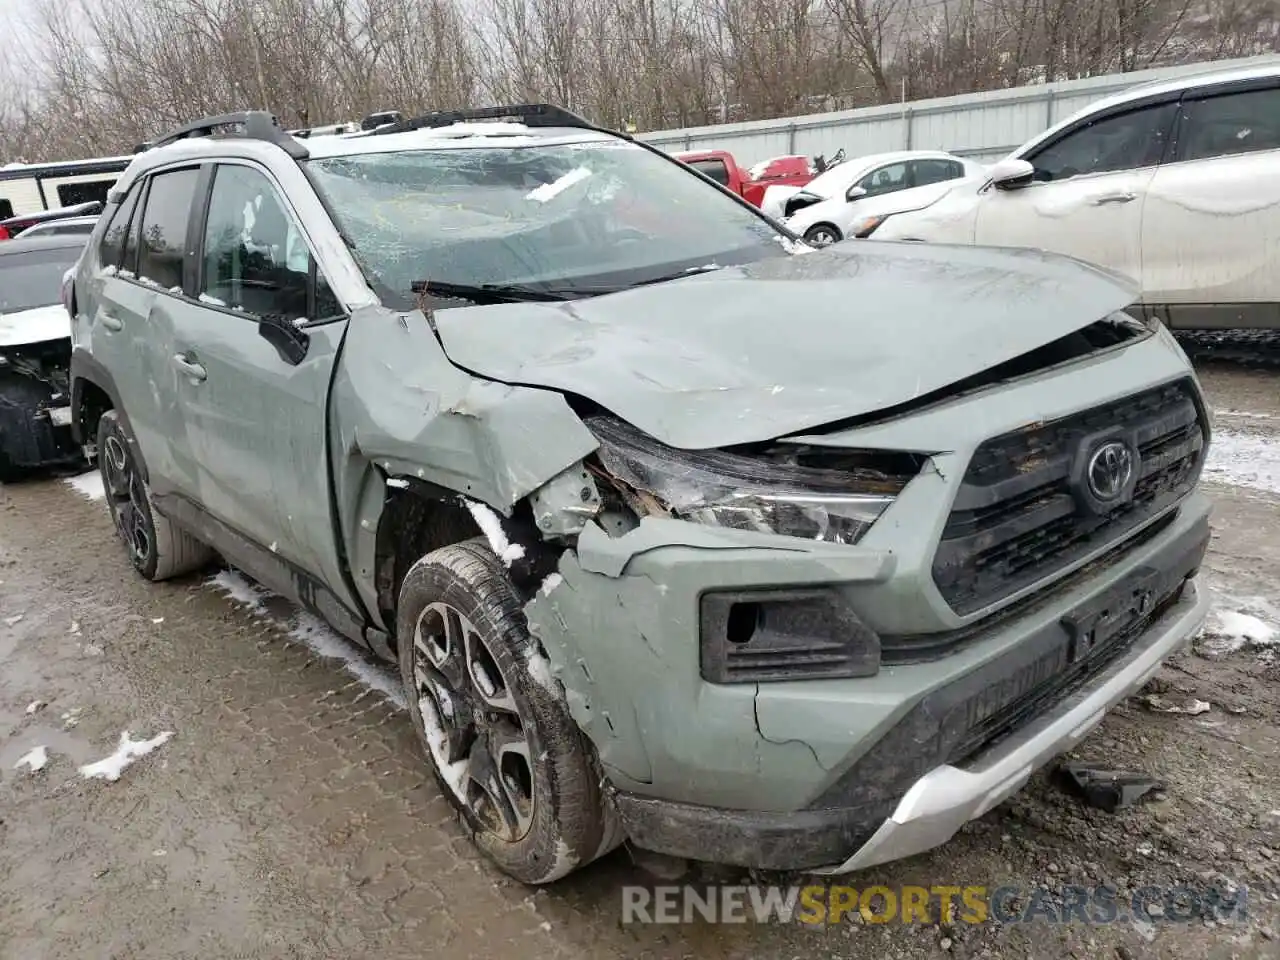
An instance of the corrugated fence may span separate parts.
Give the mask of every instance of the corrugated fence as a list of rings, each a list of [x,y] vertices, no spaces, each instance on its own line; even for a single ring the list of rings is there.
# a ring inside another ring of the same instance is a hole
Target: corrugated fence
[[[1165,68],[814,115],[643,133],[639,137],[668,151],[699,149],[730,150],[740,164],[747,165],[776,156],[794,154],[830,156],[843,147],[849,157],[905,149],[940,149],[986,162],[1001,158],[1042,130],[1097,100],[1143,82],[1234,67],[1280,62],[1280,56],[1267,56]]]

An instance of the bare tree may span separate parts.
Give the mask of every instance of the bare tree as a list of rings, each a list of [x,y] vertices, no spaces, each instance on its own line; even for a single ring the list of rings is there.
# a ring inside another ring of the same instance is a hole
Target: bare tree
[[[419,112],[481,102],[547,101],[571,107],[604,124],[652,129],[777,116],[997,88],[1150,66],[1274,51],[1280,41],[1280,0],[482,0],[257,0],[37,0],[31,19],[37,42],[0,64],[0,161],[52,159],[119,152],[191,117],[248,108],[270,108],[289,126],[350,120],[384,108]]]

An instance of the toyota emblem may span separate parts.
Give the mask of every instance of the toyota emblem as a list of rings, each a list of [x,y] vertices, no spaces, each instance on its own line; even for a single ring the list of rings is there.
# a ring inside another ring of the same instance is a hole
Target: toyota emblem
[[[1102,503],[1114,502],[1125,494],[1133,478],[1135,467],[1133,450],[1125,443],[1116,439],[1102,444],[1093,452],[1087,464],[1086,479],[1090,494]]]

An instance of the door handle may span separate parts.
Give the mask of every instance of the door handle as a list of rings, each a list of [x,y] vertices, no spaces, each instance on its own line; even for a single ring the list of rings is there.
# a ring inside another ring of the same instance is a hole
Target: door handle
[[[100,314],[100,321],[103,327],[108,331],[117,332],[122,330],[124,325],[122,321],[114,315],[107,313]]]
[[[1095,205],[1101,205],[1113,203],[1127,203],[1137,198],[1135,194],[1131,192],[1122,192],[1118,193],[1101,195],[1093,198],[1091,202]]]
[[[173,362],[180,372],[193,379],[200,381],[207,379],[207,372],[204,366],[196,362],[191,361],[186,356],[179,354],[173,356]]]

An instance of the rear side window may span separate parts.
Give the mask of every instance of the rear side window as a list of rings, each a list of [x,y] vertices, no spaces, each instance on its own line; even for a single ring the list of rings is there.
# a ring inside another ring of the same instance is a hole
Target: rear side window
[[[1280,148],[1280,88],[1248,91],[1183,102],[1182,121],[1179,136],[1179,160],[1195,160],[1276,149]]]
[[[1034,166],[1036,181],[1058,181],[1081,175],[1136,169],[1154,165],[1161,161],[1169,135],[1175,108],[1174,104],[1160,104],[1105,118],[1076,129],[1027,158]]]
[[[195,167],[152,176],[141,224],[138,275],[166,289],[182,288],[184,256],[188,221],[196,188],[198,171]]]
[[[102,265],[115,267],[120,265],[126,237],[142,187],[141,182],[134,185],[125,198],[115,209],[99,244],[99,260]]]
[[[963,176],[963,166],[955,161],[940,159],[923,159],[914,162],[914,173],[913,186],[919,186],[951,180]]]
[[[689,165],[718,183],[727,186],[729,182],[729,177],[726,165],[723,161],[714,159],[692,161]]]

